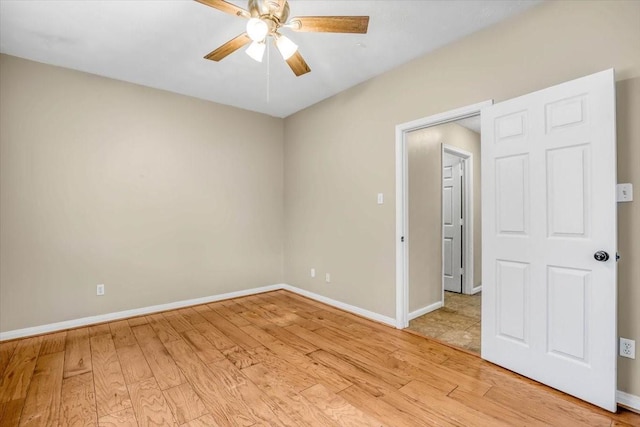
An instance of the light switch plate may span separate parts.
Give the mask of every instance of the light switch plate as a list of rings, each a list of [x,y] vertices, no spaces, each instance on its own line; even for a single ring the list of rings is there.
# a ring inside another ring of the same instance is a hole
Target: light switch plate
[[[616,189],[617,187],[617,202],[629,202],[633,201],[633,185],[630,183],[624,183],[620,184],[617,184]]]
[[[384,197],[383,193],[378,193],[377,196],[377,203],[379,204],[383,204],[384,202]]]

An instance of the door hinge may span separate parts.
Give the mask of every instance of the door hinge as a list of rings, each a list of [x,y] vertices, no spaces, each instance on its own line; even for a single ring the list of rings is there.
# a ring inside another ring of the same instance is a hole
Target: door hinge
[[[464,275],[464,268],[461,268],[460,270],[460,274],[463,275]]]
[[[616,257],[615,255],[616,263],[621,257],[619,254],[619,253],[616,252]]]
[[[460,218],[460,225],[464,225],[464,219],[462,218]]]
[[[400,241],[403,242],[405,241],[405,237],[403,236],[402,235]]]

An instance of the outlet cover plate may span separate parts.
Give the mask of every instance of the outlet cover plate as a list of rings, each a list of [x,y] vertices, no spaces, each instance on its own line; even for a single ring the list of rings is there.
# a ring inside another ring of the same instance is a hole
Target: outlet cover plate
[[[620,350],[619,352],[620,356],[635,359],[635,340],[628,339],[624,338],[620,338]]]

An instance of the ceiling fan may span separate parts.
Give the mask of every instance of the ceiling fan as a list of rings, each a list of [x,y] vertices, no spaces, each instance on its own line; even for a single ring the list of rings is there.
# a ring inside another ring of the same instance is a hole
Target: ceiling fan
[[[287,0],[248,0],[248,11],[224,0],[195,0],[200,3],[230,14],[248,19],[246,31],[209,53],[204,58],[215,61],[219,61],[244,46],[250,44],[245,52],[256,61],[261,62],[265,52],[267,40],[272,38],[277,48],[296,76],[300,76],[311,71],[309,67],[299,52],[296,44],[288,38],[280,33],[280,28],[287,28],[299,32],[361,33],[367,33],[369,16],[308,16],[289,18],[290,8]]]

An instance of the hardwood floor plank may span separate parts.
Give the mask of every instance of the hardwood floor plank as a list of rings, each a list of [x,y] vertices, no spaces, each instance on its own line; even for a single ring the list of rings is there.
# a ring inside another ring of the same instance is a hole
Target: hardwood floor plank
[[[40,351],[39,355],[41,356],[65,351],[66,337],[67,333],[68,332],[64,331],[62,332],[50,334],[43,336],[43,342]]]
[[[251,366],[257,362],[253,355],[255,350],[260,348],[260,346],[248,351],[238,346],[228,349],[224,350],[222,353],[226,358],[234,364],[234,366],[240,369]]]
[[[216,349],[214,345],[195,329],[184,331],[181,335],[183,339],[193,350],[204,363],[207,364],[226,359],[225,357],[220,351]]]
[[[147,324],[149,323],[147,317],[145,316],[140,316],[136,317],[127,319],[129,326],[132,327]]]
[[[251,323],[243,317],[236,311],[232,310],[228,307],[228,303],[221,302],[214,303],[208,304],[208,307],[212,309],[236,326],[240,327],[249,325]]]
[[[325,328],[312,332],[295,325],[287,328],[297,335],[315,343],[320,348],[336,356],[363,371],[378,377],[390,385],[398,388],[406,384],[411,381],[411,377],[403,374],[401,370],[397,369],[390,369],[384,366],[380,363],[380,359],[387,355],[387,353],[376,354],[369,351],[365,352],[360,344],[354,343],[350,344],[348,340],[344,340],[336,334],[330,334],[330,339],[320,334]]]
[[[118,348],[116,350],[126,384],[132,384],[147,379],[152,378],[153,374],[136,340],[135,344],[124,347]]]
[[[502,426],[506,427],[511,425],[492,416],[482,413],[464,405],[460,405],[455,400],[451,399],[440,390],[430,385],[419,380],[413,380],[408,384],[401,388],[400,392],[410,397],[421,404],[429,407],[429,410],[437,414],[443,418],[459,424],[463,426],[472,426],[483,427],[488,425],[495,426]]]
[[[18,341],[18,343],[6,368],[0,384],[0,403],[8,402],[14,400],[25,398],[36,365],[36,361],[43,341],[42,337],[35,337]]]
[[[432,410],[430,405],[425,405],[416,401],[400,391],[395,391],[378,398],[381,401],[403,412],[412,414],[421,420],[422,424],[430,426],[446,426],[467,427],[450,419],[444,418]]]
[[[261,364],[242,370],[242,373],[246,376],[259,388],[266,394],[284,411],[292,418],[295,426],[326,426],[337,425],[337,423],[324,414],[321,410],[298,393],[307,388],[301,389],[302,385],[297,386],[284,378],[281,372]]]
[[[397,390],[394,386],[377,377],[375,374],[356,365],[350,363],[335,355],[319,349],[318,351],[308,354],[313,360],[336,372],[341,376],[353,384],[356,384],[374,397],[379,397],[392,390]]]
[[[59,426],[84,426],[97,425],[97,416],[95,398],[95,391],[92,373],[86,373],[63,379],[62,390]]]
[[[0,426],[7,427],[15,427],[19,426],[20,416],[24,405],[25,399],[23,398],[0,403]]]
[[[331,369],[315,361],[308,356],[299,352],[268,334],[261,330],[252,326],[243,327],[244,331],[250,334],[272,352],[276,355],[299,369],[304,371],[315,378],[317,382],[324,385],[334,392],[337,392],[353,384]]]
[[[1,379],[15,349],[19,341],[9,341],[7,342],[0,342],[0,378]]]
[[[316,345],[311,342],[306,340],[284,328],[276,326],[268,326],[263,328],[264,331],[300,352],[306,354],[319,349]],[[297,322],[294,326],[301,327]],[[309,332],[315,332],[314,330]]]
[[[98,424],[101,427],[137,427],[138,425],[134,412],[132,408],[126,408],[126,409],[104,416],[99,419]]]
[[[251,426],[257,421],[245,403],[239,398],[239,394],[236,388],[232,386],[233,382],[227,384],[220,382],[215,374],[193,353],[188,345],[182,341],[174,341],[165,344],[168,351],[187,378],[196,392],[201,398],[207,409],[216,422],[223,425],[242,426]]]
[[[82,328],[78,329],[70,330],[67,333],[65,348],[64,373],[64,378],[89,372],[91,372],[92,368],[91,354],[89,332],[88,328]]]
[[[532,427],[540,427],[548,425],[517,410],[513,410],[499,404],[488,399],[475,394],[466,392],[460,389],[456,389],[448,395],[448,397],[467,407],[471,408],[479,412],[488,412],[494,417],[509,425],[524,425]]]
[[[414,353],[402,350],[398,350],[389,356],[405,364],[409,370],[411,366],[425,373],[422,377],[428,383],[446,384],[448,388],[452,383],[462,390],[482,397],[493,385],[481,381],[472,376],[468,376],[457,371],[429,361],[414,354]]]
[[[109,324],[110,323],[104,323],[100,324],[94,325],[88,327],[89,333],[89,338],[91,338],[98,335],[107,334],[111,334],[111,330]]]
[[[114,343],[110,335],[99,335],[90,339],[95,389],[95,394],[98,418],[101,418],[106,415],[121,411],[131,407],[131,402],[122,371],[117,355]]]
[[[320,384],[318,384],[305,390],[301,394],[309,400],[331,418],[343,425],[350,426],[382,426],[384,424],[372,416],[363,412],[349,403],[347,400],[332,392]]]
[[[234,366],[228,360],[224,360],[208,365],[211,370],[217,378],[219,382],[230,385],[234,392],[238,392],[240,398],[248,407],[256,422],[274,426],[290,425],[291,421],[287,414],[280,412],[275,404],[266,394],[262,393],[258,387],[244,376],[241,371]],[[284,417],[281,420],[280,416]]]
[[[54,425],[58,423],[63,376],[64,356],[63,351],[51,354],[45,355],[38,358],[32,380],[25,401],[20,420],[20,426],[45,425]]]
[[[521,390],[517,390],[510,387],[493,386],[485,395],[485,398],[544,422],[554,425],[570,425],[572,424],[588,426],[606,426],[610,425],[612,420],[608,417],[588,410],[579,405],[564,401],[564,400],[551,398],[548,394],[540,393],[533,387],[525,393]]]
[[[181,315],[187,322],[193,326],[199,323],[207,322],[207,320],[191,307],[188,307],[183,309],[177,310]]]
[[[155,333],[151,326],[147,325],[141,325],[133,328],[133,332],[137,340],[151,370],[161,390],[175,387],[187,381],[173,359],[171,357],[163,344]]]
[[[380,399],[369,394],[358,386],[354,385],[337,393],[337,394],[362,411],[371,414],[382,422],[395,427],[412,427],[425,424],[423,420],[417,417],[414,413],[403,411],[399,408],[393,406]]]
[[[215,348],[222,352],[232,348],[237,347],[237,345],[219,330],[215,326],[208,322],[195,325],[195,329],[199,332],[213,344]]]
[[[179,311],[175,310],[173,311],[165,312],[163,313],[164,317],[169,323],[174,330],[179,333],[183,332],[190,329],[193,329],[193,325],[186,320],[180,313]]]
[[[178,334],[164,317],[161,313],[156,314],[147,316],[150,325],[155,333],[162,343],[168,342],[181,339],[180,335]]]
[[[261,344],[252,338],[235,325],[221,316],[213,310],[209,309],[208,311],[203,310],[203,311],[198,312],[204,317],[214,326],[236,344],[248,350],[256,347]]]
[[[217,427],[222,425],[217,423],[217,421],[209,413],[184,425],[183,427]]]
[[[128,386],[134,411],[139,427],[156,426],[177,426],[177,424],[163,394],[154,378],[151,378],[132,384]]]
[[[284,389],[290,389],[296,393],[298,393],[318,383],[314,378],[288,364],[277,363],[278,357],[272,355],[265,357],[263,362],[240,370],[245,375],[251,379],[269,378],[269,381],[272,387]],[[268,352],[267,349],[264,353]]]
[[[168,403],[171,408],[175,418],[179,424],[184,424],[208,414],[209,413],[200,398],[193,389],[190,384],[186,383],[168,389],[163,392]]]
[[[116,349],[131,346],[136,344],[136,340],[134,336],[127,320],[118,321],[109,323],[110,328],[114,345]]]

